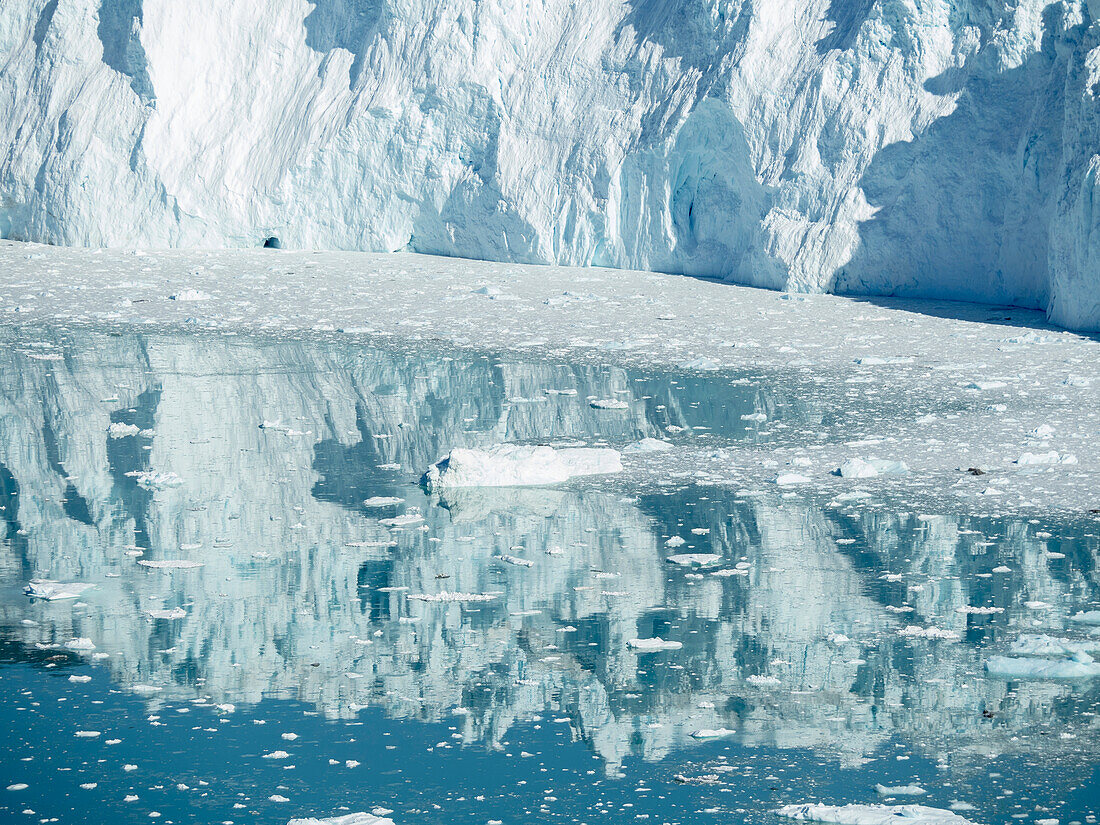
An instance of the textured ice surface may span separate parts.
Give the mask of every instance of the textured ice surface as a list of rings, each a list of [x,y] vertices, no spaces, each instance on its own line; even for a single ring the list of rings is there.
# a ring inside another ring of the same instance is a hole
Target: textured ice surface
[[[425,482],[430,489],[440,489],[463,487],[500,487],[553,485],[564,482],[575,476],[613,474],[623,470],[619,454],[616,450],[604,448],[571,448],[555,449],[551,447],[502,444],[483,450],[456,447],[449,455],[430,467],[425,475]]]
[[[844,825],[970,825],[969,821],[952,811],[917,805],[904,805],[896,806],[851,804],[843,806],[834,806],[818,804],[787,805],[776,812],[781,816],[793,819]]]
[[[1058,323],[1079,329],[1100,327],[1100,213],[1094,207],[1100,176],[1096,3],[1079,0],[941,0],[893,3],[827,0],[493,3],[476,0],[373,2],[233,0],[210,6],[137,0],[6,0],[0,13],[0,236],[65,244],[407,250],[507,261],[609,266],[695,274],[790,290],[949,297],[1043,308]],[[203,295],[196,285],[182,284],[177,300]]]

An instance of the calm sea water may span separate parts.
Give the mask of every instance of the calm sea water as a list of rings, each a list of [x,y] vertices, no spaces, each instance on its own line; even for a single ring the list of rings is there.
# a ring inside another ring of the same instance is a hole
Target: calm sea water
[[[503,822],[779,823],[773,809],[792,802],[910,802],[956,808],[975,823],[1094,821],[1100,810],[1100,679],[1011,681],[988,676],[984,663],[1025,633],[1094,640],[1091,628],[1068,619],[1099,604],[1097,520],[989,518],[908,509],[888,500],[753,493],[679,471],[635,485],[630,476],[550,489],[468,491],[439,500],[418,486],[423,470],[452,447],[514,441],[626,445],[648,436],[695,448],[846,438],[851,411],[797,379],[766,374],[679,376],[471,354],[388,350],[350,344],[175,335],[41,332],[7,333],[0,359],[0,614],[1,822],[271,822],[384,808],[397,823]],[[23,594],[32,578],[92,585],[74,598],[49,602]],[[490,595],[482,602],[442,603],[416,599],[446,592]],[[682,644],[675,650],[638,652],[629,641],[657,637]],[[927,794],[894,798],[875,789],[916,784]],[[669,563],[684,553],[716,555],[706,567]],[[909,625],[947,631],[943,640],[903,635]],[[592,398],[626,400],[625,410],[593,409]]]

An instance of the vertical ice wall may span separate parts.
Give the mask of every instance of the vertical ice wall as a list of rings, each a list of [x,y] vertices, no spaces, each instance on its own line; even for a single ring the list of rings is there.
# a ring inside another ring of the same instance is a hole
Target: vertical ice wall
[[[1100,58],[1094,12],[1083,0],[603,0],[508,3],[497,0],[291,0],[280,3],[221,0],[198,7],[161,0],[9,0],[0,13],[0,235],[75,245],[257,246],[272,236],[285,246],[420,251],[488,259],[643,268],[787,289],[947,297],[1045,307],[1056,322],[1083,329],[1100,327],[1097,219],[1091,206],[1100,154],[1095,89]]]

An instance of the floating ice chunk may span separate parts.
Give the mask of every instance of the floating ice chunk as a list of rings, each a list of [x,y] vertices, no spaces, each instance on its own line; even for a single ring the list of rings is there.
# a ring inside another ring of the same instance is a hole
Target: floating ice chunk
[[[627,641],[628,646],[641,652],[651,652],[682,649],[683,645],[681,641],[664,640],[658,637],[646,639],[638,638]]]
[[[501,561],[511,565],[520,566],[529,568],[533,566],[534,562],[530,560],[515,556],[506,554],[502,554],[499,558]]]
[[[844,478],[868,478],[877,476],[878,472],[870,463],[862,459],[856,458],[848,460],[835,471],[835,474]]]
[[[91,639],[84,637],[78,637],[80,638],[75,638],[64,644],[65,648],[75,651],[88,651],[95,650],[96,646]]]
[[[404,498],[388,496],[374,496],[363,501],[363,506],[369,508],[382,508],[390,506],[399,505],[405,502]]]
[[[1016,459],[1015,463],[1022,466],[1043,465],[1050,465],[1059,463],[1061,459],[1060,455],[1056,450],[1042,453],[1024,452]]]
[[[758,413],[747,414],[740,417],[742,421],[757,422],[763,422],[767,421],[768,417],[765,413],[757,412]]]
[[[678,547],[682,546],[686,544],[686,539],[680,536],[672,536],[666,540],[665,545],[669,547]]]
[[[135,478],[138,485],[146,489],[152,490],[178,486],[183,483],[182,479],[175,473],[170,471],[166,472],[148,471],[131,471],[124,474],[127,476]]]
[[[995,656],[986,661],[986,669],[992,675],[1004,678],[1065,680],[1086,679],[1100,677],[1100,663],[1095,662],[1087,653],[1079,652],[1071,658],[1054,659],[1027,657],[1017,657]]]
[[[34,598],[52,601],[74,598],[95,585],[84,583],[67,583],[50,580],[36,579],[31,581],[24,587],[24,593]]]
[[[541,486],[562,483],[573,477],[617,473],[623,470],[619,452],[608,448],[572,448],[556,449],[546,446],[528,446],[501,444],[486,450],[457,448],[430,468],[425,475],[425,484],[430,489],[465,487]]]
[[[410,600],[425,602],[449,603],[460,602],[486,602],[495,599],[500,594],[480,594],[456,592],[443,592],[435,594],[410,594],[406,597]]]
[[[29,787],[27,783],[14,783],[7,786],[5,790],[12,791],[19,791],[27,789]]]
[[[735,734],[736,730],[721,728],[716,729],[702,729],[694,731],[689,735],[693,738],[702,740],[709,739],[714,739],[721,738]]]
[[[900,365],[911,364],[915,362],[915,358],[911,356],[885,357],[879,357],[872,356],[853,359],[857,365],[868,366],[895,365]]]
[[[140,559],[137,563],[142,566],[153,569],[191,569],[204,566],[204,562],[189,560],[150,560]]]
[[[592,408],[604,410],[624,410],[629,409],[629,403],[619,399],[599,399],[589,402]]]
[[[976,606],[964,606],[956,609],[956,613],[974,615],[990,615],[999,614],[1004,612],[1004,608],[998,607]]]
[[[973,825],[969,821],[952,811],[917,805],[903,805],[897,806],[852,804],[841,806],[811,804],[786,805],[777,811],[780,816],[792,819],[846,825]]]
[[[666,561],[675,565],[688,567],[699,566],[707,566],[715,564],[721,561],[722,557],[716,554],[698,553],[692,553],[690,554],[678,554],[667,557]]]
[[[883,474],[900,475],[907,474],[909,470],[908,465],[902,461],[879,459],[866,460],[858,458],[852,458],[847,461],[836,470],[833,474],[846,478],[870,478]]]
[[[943,640],[957,640],[960,638],[958,632],[933,627],[923,628],[916,625],[910,625],[902,629],[898,630],[898,634],[904,637]]]
[[[394,825],[393,820],[370,813],[360,812],[326,818],[314,818],[294,819],[289,821],[287,825]]]
[[[1041,440],[1050,439],[1055,434],[1055,430],[1050,424],[1044,424],[1028,432],[1028,437]]]
[[[290,754],[283,750],[277,750],[269,753],[263,754],[262,759],[281,760],[289,758]]]
[[[172,620],[185,618],[187,614],[185,610],[178,608],[167,609],[152,609],[144,610],[145,614],[155,619],[159,619]]]
[[[407,513],[391,518],[381,519],[379,523],[383,526],[401,528],[418,524],[424,521],[424,517],[419,510],[411,508]]]
[[[113,422],[108,426],[107,431],[109,438],[114,439],[136,436],[141,433],[141,429],[135,425],[132,425],[119,422]]]
[[[669,451],[673,449],[673,445],[665,441],[647,437],[625,447],[622,451],[625,454],[638,454]]]
[[[88,675],[71,675],[68,679],[69,682],[76,683],[85,683],[90,682],[92,677]]]
[[[745,681],[750,684],[757,687],[771,687],[778,686],[782,683],[777,677],[764,675],[755,674],[746,677]]]
[[[1100,610],[1079,612],[1070,617],[1069,621],[1083,624],[1096,625],[1100,625]]]
[[[984,391],[987,390],[998,389],[1007,387],[1007,383],[1003,381],[993,380],[981,380],[972,382],[967,385],[967,389],[972,389]]]
[[[927,794],[927,790],[920,786],[913,784],[901,786],[887,786],[880,784],[876,784],[875,789],[877,793],[883,796],[915,796]]]
[[[181,302],[193,302],[210,300],[212,296],[200,290],[189,288],[179,291],[169,296],[170,300]]]

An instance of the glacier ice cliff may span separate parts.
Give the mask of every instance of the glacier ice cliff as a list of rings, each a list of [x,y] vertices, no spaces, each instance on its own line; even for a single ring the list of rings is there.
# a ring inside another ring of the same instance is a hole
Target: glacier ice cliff
[[[0,236],[90,246],[283,246],[425,252],[506,261],[608,266],[698,275],[787,290],[950,298],[1044,308],[1059,325],[1100,330],[1100,214],[1093,207],[1100,169],[1098,0],[551,0],[511,4],[492,0],[224,0],[199,7],[160,0],[7,0],[0,15]]]

